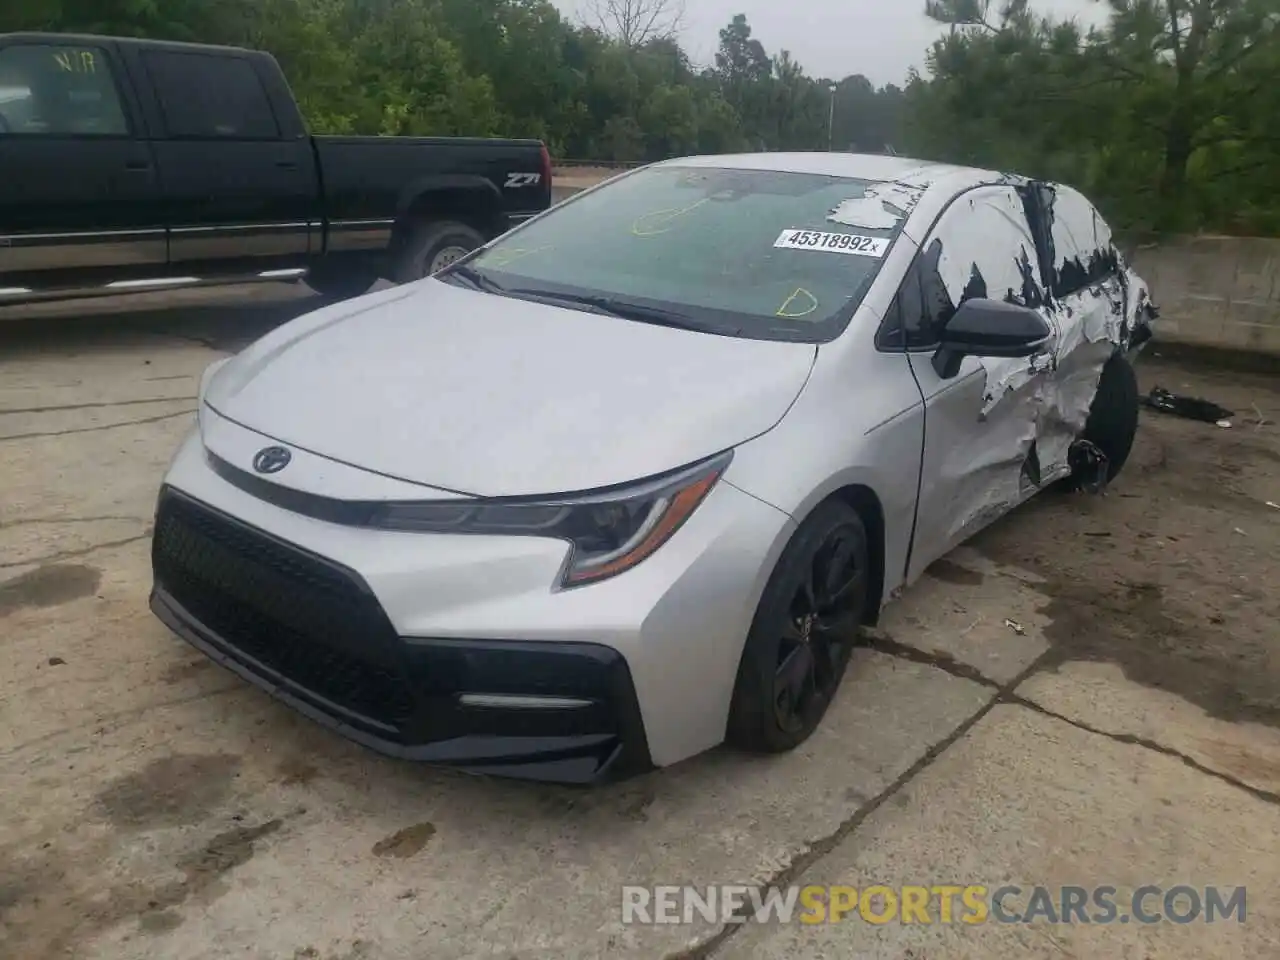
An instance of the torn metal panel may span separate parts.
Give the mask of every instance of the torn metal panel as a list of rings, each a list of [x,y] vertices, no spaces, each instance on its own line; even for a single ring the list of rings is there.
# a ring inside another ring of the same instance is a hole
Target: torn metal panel
[[[1072,349],[1055,354],[1055,369],[1052,376],[1046,378],[1038,424],[1040,454],[1046,473],[1068,467],[1071,444],[1082,434],[1090,412],[1103,366],[1114,351],[1114,345],[1106,340],[1091,342],[1086,340],[1079,343]]]
[[[926,404],[926,432],[922,482],[915,539],[922,555],[937,556],[1048,484],[1081,468],[1086,488],[1101,489],[1100,475],[1106,464],[1081,443],[1105,363],[1145,328],[1153,314],[1145,283],[1128,268],[1115,247],[1110,230],[1084,198],[1073,190],[1009,178],[960,191],[919,246],[920,309],[933,331],[946,324],[964,300],[985,297],[1036,310],[1052,331],[1047,350],[1028,358],[965,357],[955,377],[940,374],[923,351],[908,356]]]
[[[1038,445],[1037,413],[1043,402],[1044,378],[1039,378],[1010,393],[1009,399],[995,415],[985,418],[982,443],[958,444],[950,448],[948,458],[941,463],[942,482],[953,485],[956,492],[954,501],[955,509],[947,514],[947,539],[951,544],[963,540],[1026,498],[1035,488],[1025,469],[1031,457],[1035,457],[1037,475],[1042,470]]]
[[[863,196],[842,201],[826,218],[830,221],[864,229],[892,229],[907,218],[918,204],[924,193],[925,187],[915,186],[895,182],[875,184],[866,188]]]
[[[1142,344],[1151,337],[1158,315],[1158,309],[1152,300],[1148,284],[1131,268],[1125,265],[1123,273],[1127,293],[1124,318],[1120,341],[1125,348],[1134,343]]]
[[[1134,328],[1149,320],[1147,285],[1121,262],[1110,230],[1088,201],[1071,188],[1056,187],[1043,191],[1044,207],[1026,203],[1015,188],[997,187],[969,191],[942,220],[925,250],[925,295],[944,318],[966,299],[978,297],[1002,300],[1037,310],[1054,331],[1049,351],[1031,358],[980,358],[984,379],[980,417],[986,425],[984,442],[994,446],[968,466],[987,489],[955,523],[972,524],[975,513],[1018,502],[1026,477],[1049,479],[1069,471],[1071,446],[1084,432],[1104,364],[1117,349],[1125,346]],[[1044,284],[1033,236],[1037,231],[1050,249],[1051,274]],[[963,471],[960,464],[951,464],[954,479]],[[1033,224],[1028,214],[1045,218]]]
[[[957,377],[945,379],[938,375],[927,352],[908,353],[908,361],[925,397],[926,414],[921,486],[917,507],[916,546],[910,577],[917,575],[930,558],[943,554],[1037,490],[1034,480],[1041,473],[1037,453],[1036,411],[1040,402],[1037,387],[1013,395],[980,424],[974,422],[987,383],[984,365],[975,357],[965,357]]]

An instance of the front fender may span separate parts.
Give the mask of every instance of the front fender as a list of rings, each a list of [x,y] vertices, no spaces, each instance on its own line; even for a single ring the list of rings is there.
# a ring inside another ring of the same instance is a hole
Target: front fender
[[[884,535],[882,600],[902,584],[913,531],[924,436],[924,406],[905,354],[879,352],[869,349],[842,353],[840,362],[824,347],[808,384],[787,415],[773,430],[739,447],[725,479],[750,494],[778,508],[800,523],[823,501],[854,486],[867,489],[880,503]]]

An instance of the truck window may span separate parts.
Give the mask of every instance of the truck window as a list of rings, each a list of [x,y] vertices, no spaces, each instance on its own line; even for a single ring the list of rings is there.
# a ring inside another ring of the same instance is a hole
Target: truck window
[[[169,135],[176,138],[211,139],[279,139],[280,130],[265,89],[251,63],[243,58],[193,53],[157,52],[144,53],[146,65],[155,86]]]
[[[91,136],[128,136],[129,128],[111,66],[104,51],[99,47],[32,44],[18,44],[0,49],[0,135]]]

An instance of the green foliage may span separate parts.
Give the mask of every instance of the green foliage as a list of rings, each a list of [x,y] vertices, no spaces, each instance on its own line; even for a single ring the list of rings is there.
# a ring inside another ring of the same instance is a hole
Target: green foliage
[[[613,34],[567,22],[549,0],[9,0],[0,11],[0,29],[99,33],[250,46],[272,52],[283,66],[310,126],[317,133],[396,135],[497,135],[543,139],[555,155],[577,159],[642,161],[683,154],[759,149],[823,149],[828,145],[829,82],[810,79],[786,52],[771,58],[741,15],[724,29],[715,69],[697,70],[669,32],[653,25],[675,22],[680,7],[676,0],[632,0],[599,6],[601,24]],[[878,148],[896,137],[896,116],[869,106],[879,95],[863,77],[841,82],[857,93],[844,104],[837,95],[836,143],[875,142]],[[878,128],[869,140],[857,132],[869,122]]]
[[[1110,18],[1105,29],[1089,30],[1037,16],[1027,0],[924,0],[929,16],[953,28],[929,50],[927,74],[912,73],[905,88],[876,86],[859,74],[836,80],[810,77],[786,50],[771,55],[742,14],[723,27],[713,66],[698,69],[667,30],[631,31],[625,25],[681,9],[678,0],[624,0],[599,8],[628,15],[600,18],[600,29],[568,23],[549,0],[8,0],[0,6],[0,32],[25,29],[89,32],[244,45],[271,51],[280,61],[314,132],[347,134],[515,136],[541,138],[559,158],[641,161],[686,154],[760,150],[884,150],[1018,171],[1076,183],[1122,226],[1274,233],[1280,231],[1280,0],[1103,0]]]
[[[913,151],[940,158],[999,167],[1072,182],[1093,196],[1113,219],[1130,228],[1272,233],[1280,229],[1280,137],[1275,130],[1280,98],[1280,0],[1107,0],[1109,23],[1105,29],[1082,32],[1077,25],[1032,16],[1023,2],[998,5],[984,0],[930,0],[926,12],[954,29],[929,52],[930,80],[916,78],[907,89],[907,147]]]

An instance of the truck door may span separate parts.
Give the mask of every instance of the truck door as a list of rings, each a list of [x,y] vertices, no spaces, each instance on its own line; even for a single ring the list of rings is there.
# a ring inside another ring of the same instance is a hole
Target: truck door
[[[199,263],[238,261],[248,268],[269,268],[278,262],[297,263],[308,255],[314,231],[318,239],[319,189],[315,158],[308,136],[282,128],[253,55],[213,51],[142,50],[138,57],[151,85],[163,135],[154,145],[164,197],[170,210],[170,261],[198,272]]]
[[[103,268],[109,273],[127,267],[163,265],[166,259],[165,224],[155,165],[112,48],[105,45],[18,40],[0,46],[0,288],[20,289],[63,284],[54,275]]]

